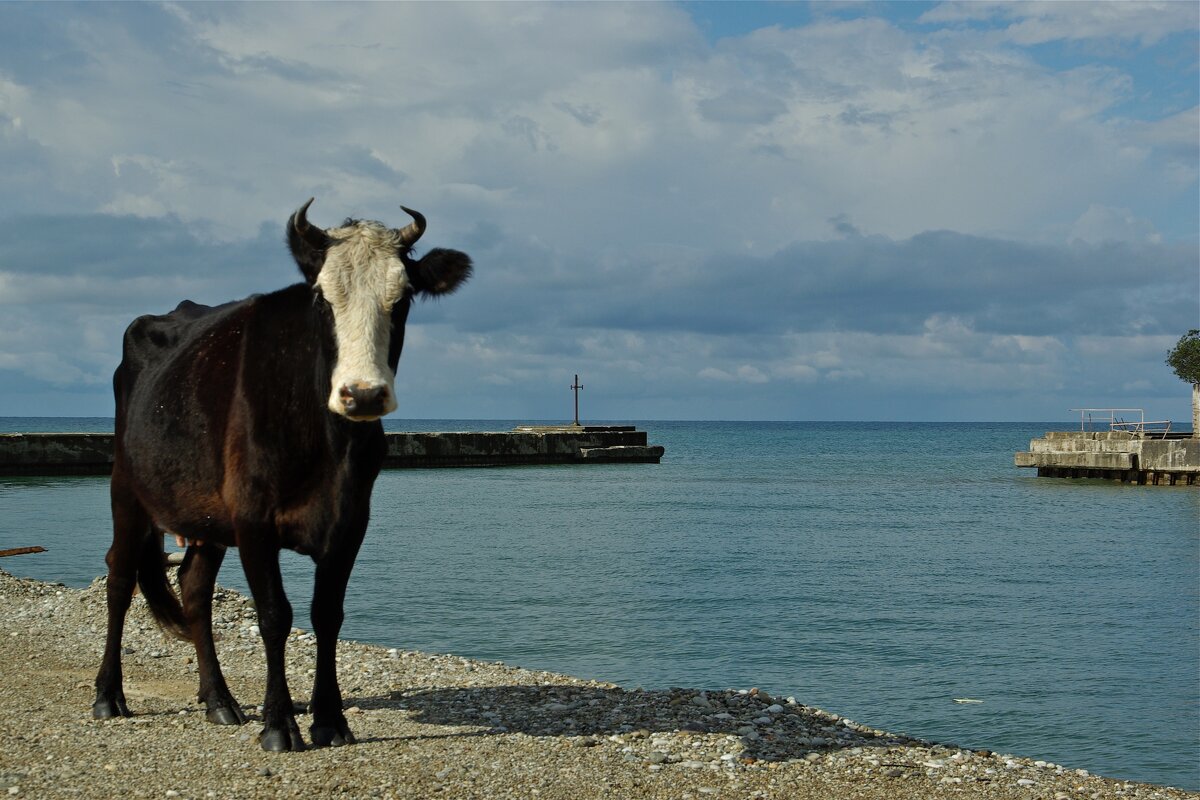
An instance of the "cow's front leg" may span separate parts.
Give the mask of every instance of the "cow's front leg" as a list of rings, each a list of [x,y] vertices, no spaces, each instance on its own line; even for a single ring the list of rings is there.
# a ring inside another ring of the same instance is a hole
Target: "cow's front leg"
[[[354,552],[328,557],[317,564],[311,612],[311,619],[317,639],[317,655],[314,685],[310,707],[312,718],[310,733],[314,747],[337,746],[354,743],[355,739],[349,728],[343,712],[341,691],[337,680],[336,649],[340,630],[344,617],[343,607],[346,589],[355,556]]]
[[[292,623],[292,608],[284,592],[279,563],[279,547],[273,530],[246,530],[238,529],[237,540],[244,571],[254,599],[266,655],[267,679],[263,710],[264,727],[259,737],[262,748],[268,751],[305,750],[305,744],[295,720],[293,706],[285,675],[285,645]]]

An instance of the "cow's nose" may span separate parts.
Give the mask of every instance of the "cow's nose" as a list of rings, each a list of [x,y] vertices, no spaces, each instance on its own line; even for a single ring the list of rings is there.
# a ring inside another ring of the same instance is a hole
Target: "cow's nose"
[[[339,391],[339,396],[347,417],[373,419],[381,416],[386,413],[388,401],[390,396],[387,385],[367,386],[357,384],[353,386],[342,386]]]

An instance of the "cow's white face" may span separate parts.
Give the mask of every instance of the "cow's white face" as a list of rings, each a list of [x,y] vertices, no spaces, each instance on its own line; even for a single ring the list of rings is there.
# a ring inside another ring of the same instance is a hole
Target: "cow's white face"
[[[400,206],[414,221],[400,229],[390,229],[378,222],[347,221],[342,227],[324,230],[308,222],[307,214],[312,198],[292,215],[287,228],[288,245],[305,279],[324,299],[332,313],[336,353],[327,405],[331,412],[355,421],[372,421],[397,409],[392,365],[399,357],[408,308],[413,296],[433,297],[451,293],[466,281],[473,269],[470,257],[459,251],[437,247],[415,260],[410,250],[425,231],[426,220],[419,212]],[[397,352],[389,352],[394,341]]]
[[[393,306],[403,298],[409,286],[409,279],[399,255],[402,245],[398,233],[376,222],[359,222],[325,231],[330,241],[323,264],[314,282],[331,308],[337,353],[327,405],[330,411],[357,421],[372,420],[396,410],[394,375],[388,363]]]

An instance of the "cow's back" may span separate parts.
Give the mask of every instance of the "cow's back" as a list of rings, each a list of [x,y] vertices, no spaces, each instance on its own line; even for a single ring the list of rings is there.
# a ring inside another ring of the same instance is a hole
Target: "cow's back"
[[[229,310],[240,303],[232,303],[215,307],[203,305],[186,300],[178,305],[176,309],[165,315],[144,315],[134,320],[126,329],[123,341],[122,361],[117,371],[116,380],[127,382],[128,389],[144,371],[163,366],[184,349],[185,345],[203,335],[204,331],[219,323]]]
[[[181,532],[220,539],[215,530],[186,530],[198,521],[224,528],[228,521],[219,497],[223,472],[223,445],[230,406],[241,365],[245,319],[253,313],[256,296],[213,308],[185,301],[169,314],[140,316],[127,328],[124,339],[122,361],[113,377],[116,402],[116,441],[114,457],[162,525]]]

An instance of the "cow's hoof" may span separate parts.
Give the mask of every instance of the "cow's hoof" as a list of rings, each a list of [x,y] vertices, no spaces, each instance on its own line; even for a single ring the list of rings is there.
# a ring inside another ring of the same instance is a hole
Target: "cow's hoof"
[[[331,726],[310,726],[310,735],[314,747],[338,747],[355,743],[356,739],[344,722],[340,728]]]
[[[206,719],[211,723],[219,725],[239,725],[244,724],[247,720],[240,707],[234,706],[217,706],[206,711]]]
[[[132,715],[128,708],[124,699],[111,700],[107,699],[97,699],[93,705],[92,712],[93,719],[107,719],[121,717],[131,717]]]
[[[307,748],[294,722],[288,728],[277,728],[265,727],[258,737],[263,750],[270,752],[303,751]]]

